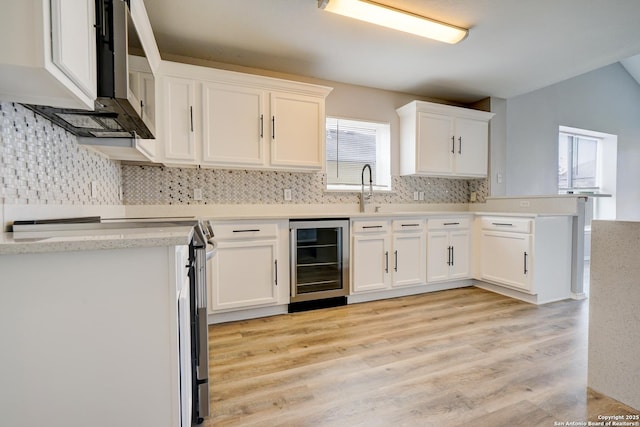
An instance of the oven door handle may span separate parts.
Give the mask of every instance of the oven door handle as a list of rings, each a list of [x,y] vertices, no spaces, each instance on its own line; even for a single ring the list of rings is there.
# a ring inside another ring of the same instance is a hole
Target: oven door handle
[[[216,242],[215,242],[210,239],[207,243],[206,250],[206,259],[207,261],[213,258],[217,251],[217,246]]]

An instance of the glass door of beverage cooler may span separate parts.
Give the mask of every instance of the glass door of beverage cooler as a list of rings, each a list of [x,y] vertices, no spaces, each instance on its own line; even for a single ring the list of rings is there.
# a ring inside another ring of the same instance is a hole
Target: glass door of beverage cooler
[[[332,221],[317,221],[291,222],[291,245],[292,301],[305,301],[346,295],[348,291],[348,221],[344,220]]]

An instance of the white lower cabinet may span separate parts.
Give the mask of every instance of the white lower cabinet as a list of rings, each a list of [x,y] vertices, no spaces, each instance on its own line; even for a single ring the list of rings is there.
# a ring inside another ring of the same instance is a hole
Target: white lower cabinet
[[[425,265],[426,248],[425,221],[421,219],[419,220],[395,220],[392,222],[393,232],[392,244],[393,260],[392,286],[397,287],[423,284],[426,280],[426,263]]]
[[[352,246],[352,293],[364,292],[388,289],[390,287],[389,262],[390,240],[389,226],[387,221],[359,221],[353,223],[352,227],[353,231]]]
[[[531,235],[514,233],[489,231],[482,231],[481,249],[482,253],[487,255],[482,257],[482,278],[500,283],[530,292],[532,290],[531,269],[533,264]]]
[[[280,252],[288,248],[286,240],[282,242],[282,226],[276,222],[254,223],[235,222],[231,223],[214,223],[214,234],[217,245],[217,252],[209,262],[208,278],[209,284],[209,314],[221,312],[288,303],[289,286],[287,273],[288,269],[287,257]]]
[[[429,219],[427,226],[428,230],[427,237],[427,283],[450,280],[465,279],[470,277],[470,220],[466,218],[440,218],[436,219]]]
[[[501,217],[479,217],[479,279],[491,285],[489,289],[531,302],[540,304],[567,298],[571,295],[572,224],[570,216],[546,216],[533,218]]]
[[[352,293],[359,293],[384,290],[404,286],[424,284],[426,280],[425,259],[425,248],[424,219],[403,219],[390,222],[385,220],[378,220],[354,221],[352,225],[353,234],[352,241]]]

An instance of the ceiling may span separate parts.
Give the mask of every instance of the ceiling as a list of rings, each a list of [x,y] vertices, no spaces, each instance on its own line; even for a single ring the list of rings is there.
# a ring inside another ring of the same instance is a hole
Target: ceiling
[[[332,14],[319,9],[315,0],[144,0],[161,54],[184,56],[255,68],[395,91],[465,103],[470,103],[489,96],[510,98],[640,54],[640,0],[376,0],[391,6],[469,29],[468,37],[456,45],[444,44]]]

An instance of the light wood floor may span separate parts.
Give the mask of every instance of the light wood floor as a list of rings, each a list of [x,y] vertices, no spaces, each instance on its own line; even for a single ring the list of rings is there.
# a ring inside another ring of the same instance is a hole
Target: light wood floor
[[[204,426],[385,426],[554,426],[554,422],[597,420],[598,415],[638,414],[632,408],[586,390],[588,301],[566,301],[540,306],[531,305],[476,288],[466,288],[447,291],[218,325],[209,326],[212,416]]]

